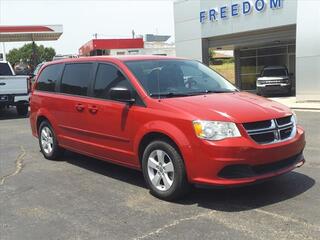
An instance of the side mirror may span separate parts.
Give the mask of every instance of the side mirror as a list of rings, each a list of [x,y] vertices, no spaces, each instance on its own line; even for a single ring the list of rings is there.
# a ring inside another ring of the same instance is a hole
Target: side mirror
[[[123,102],[130,104],[132,104],[136,101],[135,100],[131,95],[131,91],[129,89],[121,87],[110,88],[110,98],[113,100]]]

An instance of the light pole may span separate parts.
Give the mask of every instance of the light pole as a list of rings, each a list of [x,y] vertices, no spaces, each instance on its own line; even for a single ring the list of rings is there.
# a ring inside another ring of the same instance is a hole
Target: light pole
[[[6,43],[2,42],[3,56],[3,61],[6,61],[6,55],[5,44]],[[1,9],[2,11],[1,6],[1,0],[0,1],[0,26],[1,24],[1,15],[2,17],[1,13],[2,15]]]

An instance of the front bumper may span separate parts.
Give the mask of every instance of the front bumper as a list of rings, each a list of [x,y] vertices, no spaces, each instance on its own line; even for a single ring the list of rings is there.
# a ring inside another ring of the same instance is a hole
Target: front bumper
[[[10,94],[6,95],[0,95],[0,105],[6,105],[4,106],[10,105],[14,106],[18,104],[24,104],[28,105],[29,103],[29,94]]]
[[[197,159],[193,162],[192,171],[190,171],[190,181],[196,184],[222,186],[234,186],[253,183],[280,175],[291,171],[297,167],[302,166],[305,160],[303,156],[303,152],[305,145],[305,140],[304,131],[298,127],[296,136],[288,141],[266,145],[261,145],[256,143],[247,136],[215,142],[204,141],[198,146],[199,152]]]
[[[257,85],[257,92],[260,93],[286,93],[292,89],[292,88],[291,84],[281,84],[277,85]]]

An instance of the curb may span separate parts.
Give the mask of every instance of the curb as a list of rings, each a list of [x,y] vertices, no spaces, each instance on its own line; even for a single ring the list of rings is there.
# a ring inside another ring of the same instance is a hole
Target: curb
[[[316,111],[320,111],[320,108],[314,108],[300,107],[290,107],[291,109],[296,110],[305,110]]]

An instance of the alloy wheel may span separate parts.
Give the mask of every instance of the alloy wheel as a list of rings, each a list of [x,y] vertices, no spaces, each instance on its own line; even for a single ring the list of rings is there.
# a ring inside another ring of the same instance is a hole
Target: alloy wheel
[[[42,128],[41,133],[41,145],[44,152],[48,155],[53,151],[53,136],[52,132],[49,127],[46,126]]]
[[[155,150],[150,153],[147,163],[148,172],[148,176],[150,180],[154,187],[161,191],[167,191],[172,186],[174,179],[174,166],[172,161],[170,157],[165,151],[161,150]]]

